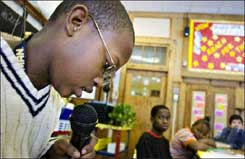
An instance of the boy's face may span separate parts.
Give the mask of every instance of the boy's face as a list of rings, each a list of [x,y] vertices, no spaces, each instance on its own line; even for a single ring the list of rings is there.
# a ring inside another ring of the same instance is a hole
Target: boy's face
[[[157,112],[156,116],[151,118],[153,126],[154,129],[161,133],[167,130],[169,126],[170,118],[170,114],[169,110],[165,109],[161,109]]]
[[[242,124],[241,120],[237,119],[233,120],[232,119],[231,126],[232,128],[236,128],[241,129],[243,125]]]
[[[208,133],[209,133],[209,129],[205,124],[201,123],[199,123],[199,124],[192,127],[192,131],[194,134],[194,135],[197,139],[201,139],[207,137]]]
[[[91,92],[94,85],[102,85],[103,78],[103,74],[105,70],[105,65],[106,63],[110,65],[115,64],[114,72],[127,62],[131,54],[134,45],[133,41],[132,34],[125,30],[118,32],[109,28],[102,31],[97,24],[93,17],[89,16],[88,7],[78,4],[71,8],[70,11],[57,19],[53,25],[55,27],[53,31],[60,30],[55,34],[51,36],[57,37],[55,38],[50,37],[51,40],[55,41],[55,46],[53,46],[52,55],[49,64],[49,81],[60,94],[62,97],[68,97],[73,94],[79,97],[82,95],[82,90],[89,92]]]
[[[51,64],[50,69],[51,82],[55,89],[64,97],[68,97],[73,94],[79,97],[82,93],[82,89],[87,92],[91,92],[94,85],[102,85],[103,78],[104,67],[107,61],[111,66],[112,63],[100,38],[97,32],[94,32],[89,34],[85,32],[81,32],[76,34],[68,39],[64,39],[64,42],[60,44],[57,48],[57,57],[54,58]],[[119,35],[115,32],[104,32],[102,33],[110,51],[112,59],[116,65],[116,70],[120,67],[127,62],[131,54],[133,48],[133,44],[132,39],[127,32],[124,32]]]

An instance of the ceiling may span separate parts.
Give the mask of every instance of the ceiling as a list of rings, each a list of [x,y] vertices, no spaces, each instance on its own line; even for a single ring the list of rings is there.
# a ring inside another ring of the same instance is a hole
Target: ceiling
[[[220,14],[240,15],[244,15],[244,1],[238,1],[235,0],[231,1],[122,1],[125,7],[128,11],[134,11],[155,12],[164,12],[183,13],[199,13]],[[61,1],[30,1],[34,6],[41,10],[42,13],[48,18],[56,7]]]

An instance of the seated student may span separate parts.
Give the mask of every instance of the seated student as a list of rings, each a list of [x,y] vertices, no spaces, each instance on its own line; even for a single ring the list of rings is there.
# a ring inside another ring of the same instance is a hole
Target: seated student
[[[187,128],[180,129],[175,135],[170,145],[170,151],[173,158],[178,159],[189,159],[193,158],[197,150],[207,150],[208,148],[215,147],[215,142],[212,140],[207,138],[207,136],[210,130],[209,118],[203,118],[205,119],[201,119],[197,120],[194,124],[193,123],[191,129]]]
[[[168,108],[166,106],[162,105],[157,105],[153,107],[151,111],[151,115],[152,129],[147,131],[143,133],[138,142],[136,146],[137,154],[137,159],[171,159],[171,157],[169,149],[169,141],[163,136],[163,132],[167,130],[169,125],[170,115],[171,117],[170,112]]]
[[[242,147],[245,143],[245,132],[243,126],[243,118],[242,120],[241,116],[235,114],[231,116],[229,120],[229,126],[223,129],[221,133],[221,134],[216,137],[215,136],[215,141],[218,141],[226,143],[230,145],[231,147],[232,148],[237,149],[241,149]]]

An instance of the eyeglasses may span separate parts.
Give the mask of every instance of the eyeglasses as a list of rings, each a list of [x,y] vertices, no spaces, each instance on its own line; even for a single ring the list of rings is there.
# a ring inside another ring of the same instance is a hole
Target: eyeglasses
[[[105,41],[103,37],[99,27],[97,23],[94,18],[90,15],[89,16],[92,20],[95,26],[96,30],[97,30],[101,40],[102,40],[102,42],[106,50],[106,52],[110,59],[111,64],[107,62],[106,63],[104,67],[103,80],[103,86],[109,85],[112,77],[114,74],[116,70],[116,66],[112,58],[111,54]]]

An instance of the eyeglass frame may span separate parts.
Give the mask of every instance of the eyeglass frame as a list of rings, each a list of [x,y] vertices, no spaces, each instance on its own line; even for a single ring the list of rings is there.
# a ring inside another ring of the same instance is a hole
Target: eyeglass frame
[[[116,71],[113,69],[116,69],[116,64],[115,64],[110,51],[109,52],[108,46],[104,39],[100,29],[95,19],[94,19],[92,15],[88,15],[92,20],[98,33],[101,40],[106,50],[106,52],[110,59],[111,63],[110,65],[107,61],[107,64],[109,64],[109,67],[105,68],[103,75],[103,86],[110,84],[110,80],[113,75],[113,73]]]

